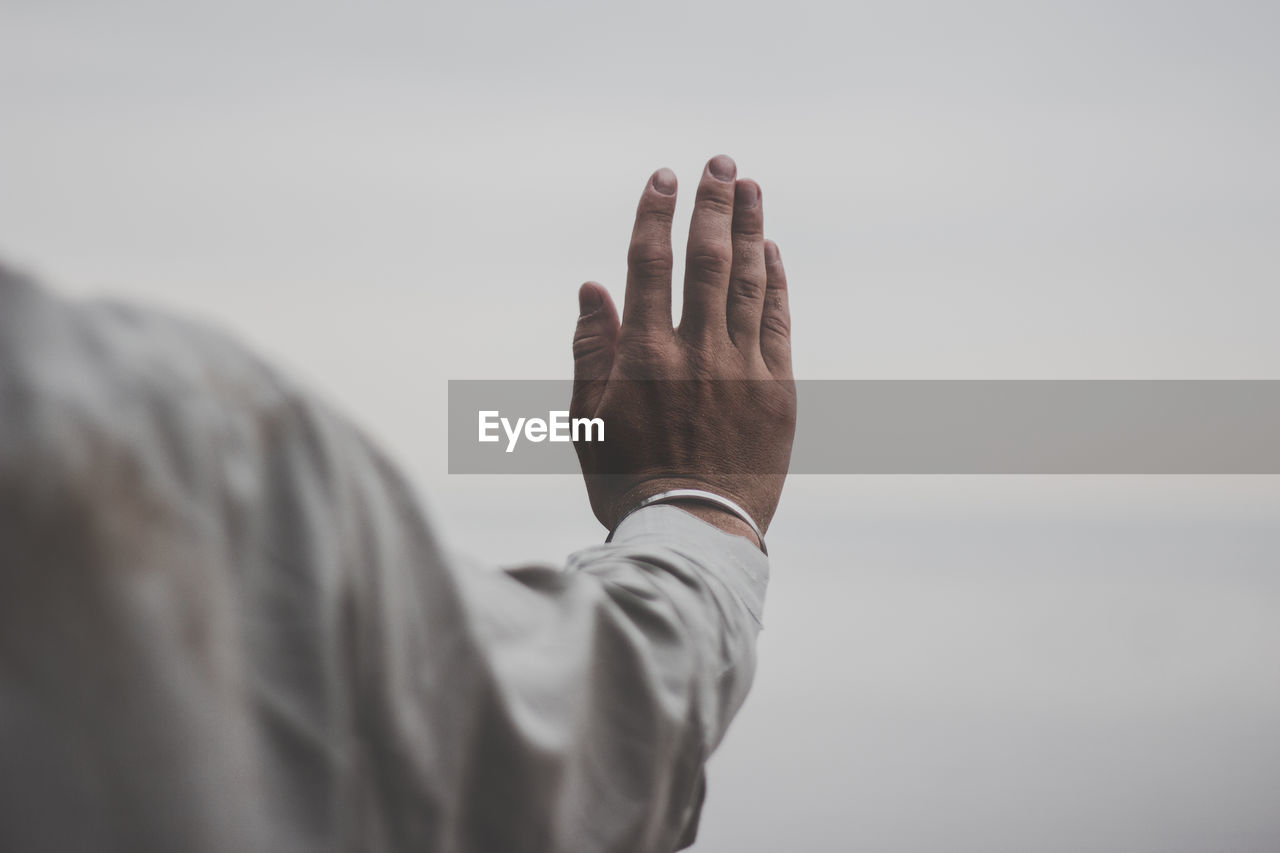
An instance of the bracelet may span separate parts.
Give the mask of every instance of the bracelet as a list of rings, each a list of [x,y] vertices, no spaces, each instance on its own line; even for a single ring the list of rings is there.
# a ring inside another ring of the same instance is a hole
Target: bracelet
[[[647,497],[623,514],[608,535],[605,542],[611,542],[617,529],[627,517],[648,506],[685,500],[694,501],[716,506],[727,511],[736,516],[749,526],[758,539],[761,552],[767,557],[768,553],[762,530],[746,510],[732,500],[714,493],[698,489],[676,489],[663,492]]]

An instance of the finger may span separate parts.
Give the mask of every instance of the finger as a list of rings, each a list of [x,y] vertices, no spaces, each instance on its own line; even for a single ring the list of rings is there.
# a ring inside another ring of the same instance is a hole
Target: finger
[[[732,230],[733,262],[727,301],[727,321],[729,336],[744,354],[758,352],[767,276],[764,255],[762,198],[759,186],[751,179],[737,182]]]
[[[697,341],[726,337],[725,322],[726,301],[733,258],[731,231],[734,208],[734,180],[736,165],[732,159],[719,154],[708,162],[699,185],[688,238],[683,306],[679,333],[688,340]]]
[[[761,353],[769,369],[775,376],[782,375],[789,376],[791,371],[791,339],[788,291],[785,273],[777,246],[772,240],[765,240],[764,249],[767,280],[761,323],[760,338]]]
[[[597,408],[612,367],[619,330],[617,311],[607,291],[597,283],[587,281],[579,290],[580,314],[573,339],[574,379],[571,408],[576,413],[594,413]]]
[[[634,331],[671,331],[671,283],[672,267],[671,226],[676,200],[677,176],[669,169],[663,168],[654,173],[642,194],[638,207],[628,254],[628,271],[623,320],[628,329]]]

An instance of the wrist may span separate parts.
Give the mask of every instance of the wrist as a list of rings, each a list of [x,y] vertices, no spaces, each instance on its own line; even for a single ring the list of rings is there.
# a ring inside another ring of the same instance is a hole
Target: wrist
[[[606,527],[613,528],[629,513],[656,495],[679,490],[707,491],[729,499],[742,506],[746,505],[744,498],[726,484],[715,482],[703,477],[672,475],[660,475],[634,480],[617,492],[612,503]],[[678,502],[683,509],[687,505],[708,505],[694,499],[679,498],[663,502],[674,504]]]
[[[725,509],[699,501],[685,500],[673,500],[665,504],[682,510],[727,533],[745,538],[753,545],[763,550],[763,544],[752,528],[745,521],[735,514]]]
[[[738,535],[751,541],[763,554],[768,555],[763,532],[748,511],[721,491],[687,486],[650,491],[651,487],[662,481],[651,480],[638,484],[633,489],[645,488],[646,496],[631,503],[615,515],[616,520],[609,526],[611,531],[606,541],[611,541],[614,532],[625,518],[646,506],[658,504],[671,504],[732,535]],[[703,513],[702,508],[711,511]]]

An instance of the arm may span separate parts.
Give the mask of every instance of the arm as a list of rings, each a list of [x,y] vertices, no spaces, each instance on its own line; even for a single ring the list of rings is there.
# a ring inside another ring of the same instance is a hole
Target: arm
[[[396,469],[346,420],[221,334],[150,311],[120,305],[66,301],[0,269],[0,763],[13,769],[0,788],[0,848],[243,850],[247,849],[662,850],[691,839],[701,798],[701,769],[749,689],[768,562],[734,517],[713,510],[654,507],[634,514],[617,528],[614,542],[580,551],[563,570],[531,567],[504,573],[473,571],[443,555],[410,488]],[[705,317],[724,299],[728,316],[760,323],[759,350],[725,349],[729,332],[704,338],[682,323],[695,345],[622,327],[607,300],[579,320],[574,407],[643,426],[649,438],[582,461],[596,515],[611,528],[630,503],[678,482],[729,494],[766,526],[782,484],[775,464],[790,447],[789,366],[779,375],[785,297],[775,254],[767,265],[752,213],[730,232],[735,184],[704,175],[689,253]],[[652,355],[681,377],[693,352],[721,355],[719,375],[756,376],[784,393],[755,406],[698,408],[696,399],[630,397],[630,377],[659,375]],[[675,195],[658,193],[656,178],[641,203],[633,248],[627,300],[654,284],[644,247],[661,249]],[[673,431],[671,425],[694,415],[695,428]]]
[[[517,849],[531,835],[511,813],[534,791],[553,789],[555,796],[535,804],[550,816],[551,849],[655,851],[692,843],[703,789],[702,767],[750,689],[768,565],[752,528],[732,513],[694,502],[629,511],[646,497],[677,488],[695,488],[731,498],[766,529],[778,502],[791,446],[795,415],[785,278],[776,247],[764,241],[760,189],[751,181],[735,181],[733,161],[721,156],[710,161],[700,181],[689,236],[682,322],[671,326],[671,221],[675,204],[675,178],[667,169],[656,172],[641,196],[628,257],[625,316],[621,323],[607,292],[592,282],[581,287],[572,415],[600,418],[620,441],[577,446],[594,514],[615,533],[612,544],[584,550],[571,559],[568,574],[542,569],[521,569],[491,581],[469,598],[502,705],[497,717],[513,734],[507,759],[530,763],[517,772],[503,759],[489,766],[494,792],[514,785],[500,815],[480,825],[502,826],[513,834],[485,839],[496,849]]]
[[[66,300],[0,272],[0,650],[0,762],[10,769],[0,784],[0,849],[443,849],[473,851],[669,850],[697,823],[702,767],[749,688],[767,563],[755,545],[670,506],[642,510],[619,528],[614,543],[584,549],[565,568],[530,567],[498,573],[445,557],[404,477],[350,423],[221,335],[147,310]]]

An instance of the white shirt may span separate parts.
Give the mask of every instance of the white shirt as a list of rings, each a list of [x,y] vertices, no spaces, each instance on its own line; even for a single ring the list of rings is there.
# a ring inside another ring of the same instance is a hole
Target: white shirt
[[[624,520],[611,543],[586,547],[561,567],[529,566],[498,572],[445,556],[404,477],[351,424],[234,342],[206,328],[145,310],[102,302],[71,303],[0,270],[0,849],[31,851],[494,851],[666,851],[691,843],[704,793],[703,767],[749,690],[769,563],[756,547],[673,507],[647,507]]]

